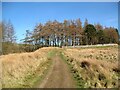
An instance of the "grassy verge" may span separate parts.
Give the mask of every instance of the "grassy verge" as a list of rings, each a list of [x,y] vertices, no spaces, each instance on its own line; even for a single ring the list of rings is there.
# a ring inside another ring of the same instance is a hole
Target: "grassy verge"
[[[36,81],[34,82],[33,82],[33,86],[31,87],[36,87],[36,86],[41,84],[41,83],[44,79],[48,73],[51,68],[52,64],[53,64],[52,59],[56,52],[56,50],[52,50],[48,52],[47,57],[48,59],[47,68],[44,72],[42,76],[39,76],[39,75],[35,77],[33,81]]]
[[[31,72],[31,74],[25,77],[24,82],[25,80],[25,84],[22,85],[22,88],[29,88],[34,87],[34,84],[35,86],[37,82],[42,80],[44,77],[44,76],[47,72],[49,67],[50,67],[51,63],[51,61],[46,61],[48,62],[45,62],[39,65],[35,72]],[[42,67],[46,67],[43,72],[41,76],[40,68],[41,70],[41,68]]]
[[[55,53],[53,49],[41,49],[34,52],[30,53],[23,53],[19,55],[20,54],[15,54],[3,56],[1,60],[2,60],[3,64],[3,72],[4,70],[3,75],[4,75],[3,79],[3,83],[2,84],[3,88],[32,88],[38,83],[36,82],[41,82],[44,78],[44,77],[47,73],[50,68],[51,64],[52,66],[52,61],[51,57],[52,58],[54,54]]]
[[[80,76],[77,71],[77,70],[74,69],[74,65],[72,65],[72,63],[68,61],[68,58],[64,56],[62,52],[60,52],[60,56],[65,63],[67,63],[68,66],[71,73],[72,73],[73,79],[74,80],[76,84],[76,88],[84,88],[84,85],[85,83]]]
[[[30,72],[28,76],[27,74],[23,81],[24,81],[24,83],[17,85],[19,86],[13,87],[16,88],[34,88],[34,87],[37,83],[42,81],[47,73],[49,69],[52,64],[52,62],[49,58],[47,61],[40,64],[34,72]],[[42,68],[42,72],[41,74],[41,70]]]
[[[47,68],[46,69],[43,73],[43,75],[39,76],[39,72],[33,79],[34,80],[30,80],[33,82],[32,87],[35,88],[39,83],[40,85],[43,79],[44,79],[48,72],[51,67],[52,63],[53,62],[49,60],[46,64],[47,64]]]

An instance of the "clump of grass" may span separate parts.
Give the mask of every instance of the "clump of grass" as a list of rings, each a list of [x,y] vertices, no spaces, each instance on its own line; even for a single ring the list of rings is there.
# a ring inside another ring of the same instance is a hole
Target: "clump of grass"
[[[99,58],[99,56],[96,56],[97,61]]]
[[[89,68],[90,67],[90,63],[87,61],[82,61],[80,66],[83,68]]]
[[[100,81],[103,80],[107,79],[106,78],[104,74],[103,73],[99,73],[98,78]]]
[[[114,72],[119,73],[120,73],[120,69],[118,67],[114,67],[113,70]]]

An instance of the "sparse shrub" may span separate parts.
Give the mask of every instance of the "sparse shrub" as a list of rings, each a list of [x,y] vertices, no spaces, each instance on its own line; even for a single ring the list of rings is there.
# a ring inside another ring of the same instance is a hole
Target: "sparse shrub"
[[[69,59],[66,60],[69,61]]]
[[[90,55],[89,57],[92,58],[94,56]]]
[[[70,71],[73,73],[79,72],[77,70],[77,69],[74,68]]]
[[[114,87],[116,84],[116,82],[113,81],[112,84]]]
[[[97,61],[99,58],[99,56],[96,56]]]
[[[98,78],[100,81],[106,79],[105,75],[101,73],[98,75]]]
[[[118,58],[114,57],[115,60]]]
[[[101,67],[105,68],[104,64],[101,64]]]
[[[65,56],[68,58],[70,56]]]
[[[108,87],[108,83],[106,82],[104,86],[105,87],[107,88]]]
[[[103,56],[106,57],[106,55]]]
[[[93,85],[96,87],[97,87],[97,82]]]
[[[71,57],[70,62],[73,62],[74,58],[72,58]]]
[[[83,68],[90,67],[90,63],[86,61],[82,61],[81,64],[82,69]]]
[[[109,59],[109,57],[106,57],[106,59]]]
[[[114,69],[113,67],[113,71],[119,73],[120,73],[120,69],[115,67]]]

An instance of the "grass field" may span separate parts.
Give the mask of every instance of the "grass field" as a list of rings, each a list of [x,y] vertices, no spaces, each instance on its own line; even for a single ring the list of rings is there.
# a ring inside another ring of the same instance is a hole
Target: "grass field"
[[[81,48],[68,48],[70,47],[63,48],[59,48],[51,47],[43,48],[39,49],[34,52],[28,53],[23,53],[4,55],[0,57],[0,58],[2,62],[2,87],[5,88],[22,88],[33,87],[39,79],[40,80],[45,78],[42,78],[48,73],[44,73],[47,71],[48,72],[50,71],[48,69],[51,64],[52,61],[51,57],[54,58],[54,55],[58,52],[62,53],[61,54],[60,57],[67,63],[70,68],[70,70],[73,75],[74,80],[77,82],[77,87],[81,88],[115,88],[119,86],[120,87],[118,84],[118,82],[120,75],[120,70],[118,67],[118,46],[116,45],[114,46],[107,46],[93,47],[85,48],[87,47]]]
[[[52,48],[44,48],[42,49],[41,49],[31,53],[25,53],[15,54],[11,54],[3,56],[1,56],[2,64],[2,77],[3,75],[2,79],[3,83],[2,81],[2,87],[5,88],[11,88],[15,87],[13,88],[26,87],[32,87],[35,83],[37,80],[38,79],[43,75],[44,75],[44,72],[48,67],[50,63],[51,62],[49,58],[51,57],[48,55],[48,51],[52,50],[50,49]],[[47,57],[48,56],[50,57]]]
[[[66,58],[67,62],[69,63],[72,68],[73,74],[74,72],[74,76],[78,82],[78,86],[83,86],[87,88],[113,88],[118,87],[118,79],[120,75],[120,69],[118,67],[118,46],[108,46],[106,47],[102,46],[104,47],[100,47],[84,48],[69,48],[65,49],[63,54]],[[82,84],[81,82],[82,80]]]

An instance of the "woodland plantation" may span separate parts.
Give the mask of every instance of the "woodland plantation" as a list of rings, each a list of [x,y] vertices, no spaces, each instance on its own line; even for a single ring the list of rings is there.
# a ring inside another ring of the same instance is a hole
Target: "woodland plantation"
[[[19,44],[15,43],[16,38],[15,36],[15,32],[12,24],[10,21],[7,23],[1,23],[2,28],[3,30],[2,34],[3,40],[3,49],[2,54],[6,54],[10,53],[28,51],[33,51],[41,47],[54,46],[58,47],[67,46],[74,46],[87,45],[104,44],[115,43],[119,43],[119,34],[117,29],[113,27],[104,27],[100,24],[99,23],[94,25],[90,24],[87,19],[85,21],[83,26],[82,27],[82,23],[80,19],[75,19],[77,20],[65,20],[62,22],[58,22],[57,20],[51,21],[46,22],[44,25],[40,23],[37,25],[35,27],[33,31],[27,30],[26,31],[26,36],[23,40],[22,38],[23,43],[21,44]],[[14,47],[14,50],[11,48]]]

